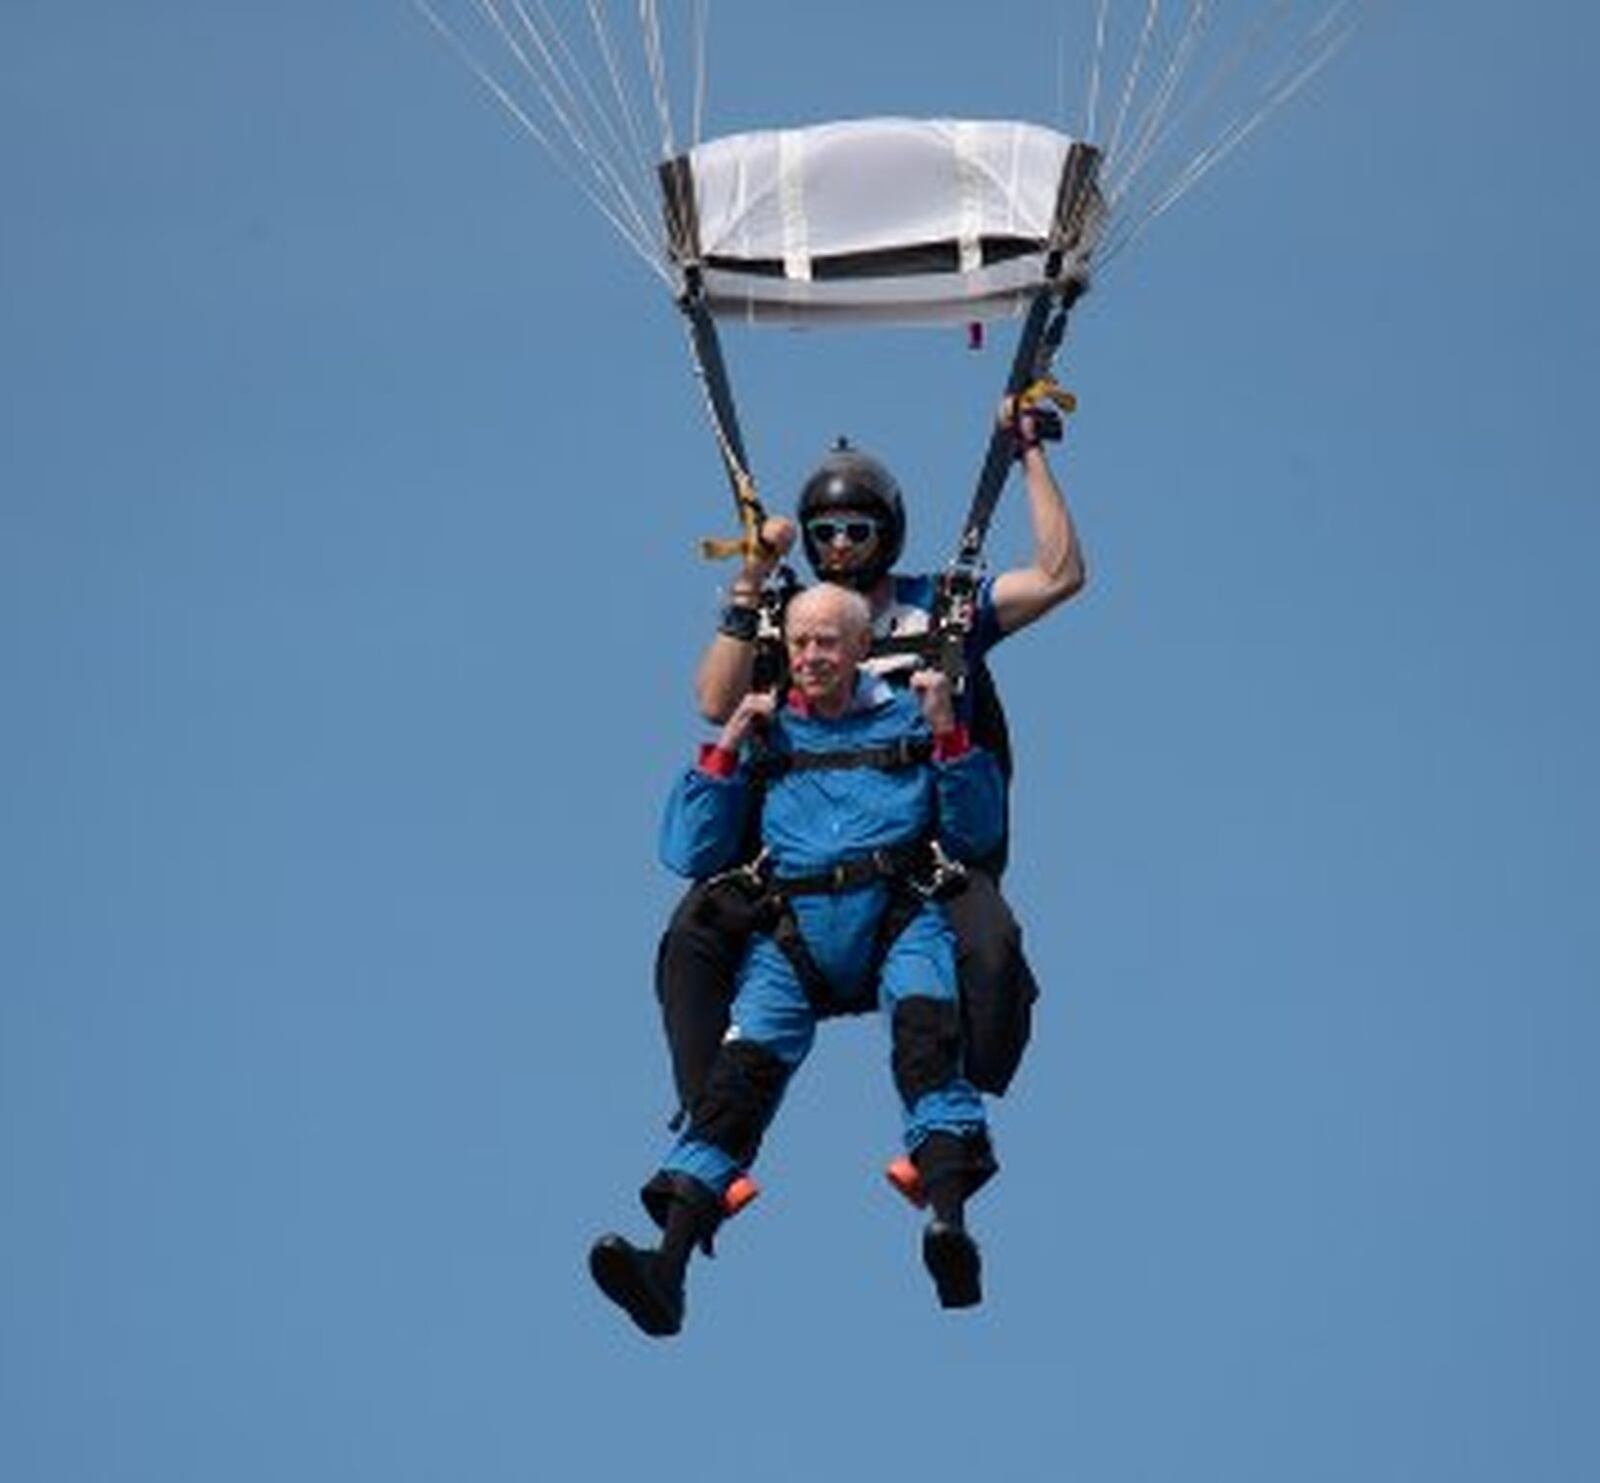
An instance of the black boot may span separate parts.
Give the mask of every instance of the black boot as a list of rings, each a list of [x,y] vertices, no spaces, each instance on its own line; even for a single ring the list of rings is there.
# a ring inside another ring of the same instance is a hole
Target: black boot
[[[982,1303],[981,1260],[978,1245],[965,1228],[965,1201],[994,1174],[996,1167],[986,1133],[961,1137],[936,1131],[913,1154],[923,1194],[934,1215],[923,1235],[923,1261],[933,1277],[941,1306],[947,1309],[969,1308]]]
[[[682,1268],[673,1275],[659,1250],[637,1248],[621,1235],[613,1233],[600,1237],[589,1250],[590,1273],[604,1294],[624,1309],[643,1332],[651,1337],[668,1337],[680,1332],[684,1311],[684,1288]]]
[[[683,1175],[658,1174],[640,1193],[646,1209],[662,1228],[662,1240],[658,1248],[640,1248],[614,1232],[601,1237],[590,1249],[590,1272],[604,1294],[624,1309],[644,1333],[653,1337],[668,1337],[681,1331],[685,1306],[685,1273],[697,1243],[709,1253],[713,1235],[722,1218],[722,1206],[713,1192],[698,1181]]]
[[[962,1226],[935,1217],[924,1230],[923,1253],[924,1263],[934,1280],[940,1304],[944,1309],[958,1309],[976,1306],[982,1301],[980,1253],[976,1242]]]

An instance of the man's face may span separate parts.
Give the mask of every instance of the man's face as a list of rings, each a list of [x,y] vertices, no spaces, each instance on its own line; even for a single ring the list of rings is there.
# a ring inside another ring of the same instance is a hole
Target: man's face
[[[818,575],[829,580],[848,576],[872,562],[879,551],[883,533],[879,516],[865,511],[838,510],[815,516],[806,522],[807,531],[817,552]]]
[[[854,634],[848,622],[835,605],[816,605],[791,612],[786,638],[792,684],[811,706],[827,711],[840,708],[853,694],[857,665],[870,643],[870,635]]]

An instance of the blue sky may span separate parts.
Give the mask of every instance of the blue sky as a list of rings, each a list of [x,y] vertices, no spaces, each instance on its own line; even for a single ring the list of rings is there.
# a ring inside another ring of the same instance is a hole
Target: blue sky
[[[762,1198],[695,1275],[687,1335],[650,1346],[588,1288],[582,1254],[597,1230],[640,1226],[632,1193],[661,1147],[670,1097],[648,978],[655,937],[678,888],[653,861],[659,799],[699,735],[687,683],[724,579],[692,547],[727,524],[724,490],[667,298],[403,4],[9,4],[0,7],[0,776],[0,1475],[26,1483],[861,1477],[1580,1483],[1600,1472],[1594,1049],[1600,1018],[1595,393],[1593,13],[1577,4],[1384,6],[1318,82],[1119,261],[1078,313],[1062,372],[1082,402],[1058,461],[1091,561],[1089,591],[996,659],[1019,743],[1012,891],[1046,995],[1029,1064],[994,1119],[1005,1174],[977,1205],[990,1302],[962,1319],[934,1309],[908,1218],[878,1177],[896,1126],[880,1031],[863,1021],[827,1033],[768,1146]],[[725,6],[713,14],[711,130],[881,112],[1052,117],[1061,4]],[[756,472],[779,507],[839,431],[882,453],[912,496],[912,560],[938,562],[953,538],[1005,361],[1005,334],[974,356],[956,332],[729,335]],[[991,544],[1002,565],[1028,550],[1014,495]]]

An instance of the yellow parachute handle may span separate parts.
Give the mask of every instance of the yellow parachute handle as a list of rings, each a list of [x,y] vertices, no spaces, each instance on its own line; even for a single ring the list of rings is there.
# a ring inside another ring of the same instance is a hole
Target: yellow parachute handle
[[[1053,378],[1043,377],[1034,381],[1016,396],[1017,411],[1021,411],[1047,401],[1054,403],[1065,415],[1077,410],[1077,400],[1074,394],[1059,385]]]
[[[742,535],[731,538],[703,538],[700,543],[701,554],[707,560],[721,560],[739,557],[751,562],[773,555],[772,549],[761,538],[761,530],[766,518],[766,513],[759,499],[753,480],[741,469],[734,474],[734,491]]]

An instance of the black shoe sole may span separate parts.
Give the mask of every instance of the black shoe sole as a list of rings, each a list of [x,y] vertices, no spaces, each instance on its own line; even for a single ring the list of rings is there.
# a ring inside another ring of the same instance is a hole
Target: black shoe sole
[[[976,1243],[967,1232],[957,1227],[935,1223],[925,1230],[923,1238],[923,1255],[925,1264],[934,1281],[941,1306],[947,1309],[960,1309],[976,1306],[982,1302],[980,1256]]]
[[[605,1295],[625,1310],[639,1328],[650,1337],[670,1337],[680,1332],[682,1320],[681,1305],[670,1302],[650,1280],[642,1265],[645,1255],[619,1236],[606,1236],[595,1242],[589,1253],[589,1267],[593,1279]]]

